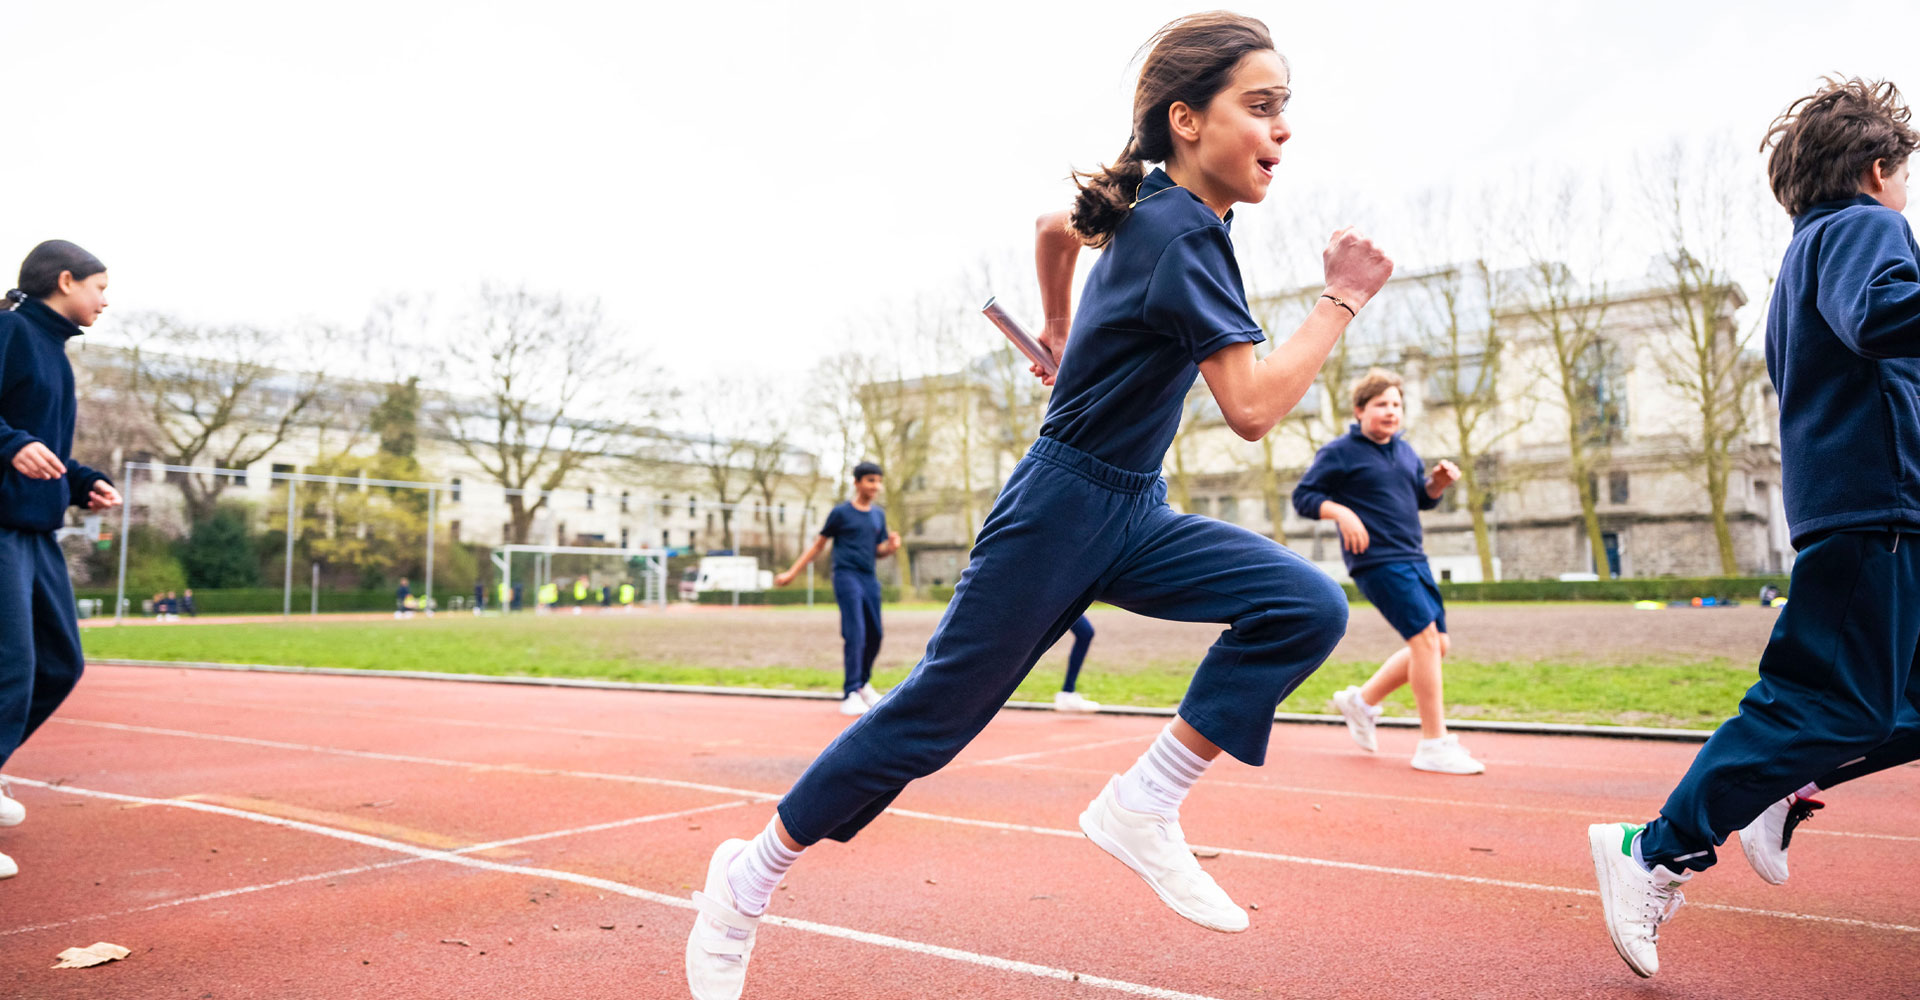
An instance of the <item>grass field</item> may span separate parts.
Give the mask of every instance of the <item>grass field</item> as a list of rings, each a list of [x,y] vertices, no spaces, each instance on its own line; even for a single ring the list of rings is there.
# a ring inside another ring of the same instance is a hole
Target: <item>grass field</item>
[[[563,677],[832,691],[840,686],[838,619],[832,608],[722,609],[478,619],[454,614],[403,621],[312,621],[87,629],[83,642],[90,657],[227,662]],[[1636,612],[1618,605],[1461,605],[1448,610],[1455,651],[1445,668],[1450,717],[1711,728],[1730,714],[1755,675],[1753,666],[1775,614],[1759,608]],[[1092,615],[1099,634],[1078,687],[1090,698],[1122,705],[1177,705],[1197,660],[1220,630],[1214,625],[1160,622],[1101,608]],[[1295,711],[1322,711],[1332,691],[1362,680],[1401,642],[1369,607],[1355,606],[1346,638],[1329,661],[1282,706]],[[887,633],[875,680],[883,689],[905,677],[938,620],[939,608],[887,607]],[[1047,701],[1064,677],[1067,643],[1045,655],[1015,697]],[[1412,715],[1411,696],[1403,691],[1387,701],[1389,715]]]

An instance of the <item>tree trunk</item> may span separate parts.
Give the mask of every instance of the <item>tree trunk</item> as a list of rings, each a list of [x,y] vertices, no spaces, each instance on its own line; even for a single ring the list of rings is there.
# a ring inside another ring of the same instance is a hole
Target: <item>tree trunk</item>
[[[1734,545],[1726,515],[1729,471],[1723,461],[1715,461],[1710,455],[1707,475],[1711,517],[1719,552],[1722,575],[1735,577],[1739,573]]]
[[[1607,559],[1597,512],[1597,500],[1585,468],[1586,462],[1582,460],[1574,463],[1576,486],[1580,499],[1581,513],[1589,543],[1595,573],[1600,580],[1609,580],[1613,578],[1610,564]]]
[[[1476,464],[1469,456],[1462,454],[1460,463],[1461,486],[1469,514],[1483,581],[1494,582],[1496,578],[1493,555],[1485,511],[1484,495],[1478,482]]]

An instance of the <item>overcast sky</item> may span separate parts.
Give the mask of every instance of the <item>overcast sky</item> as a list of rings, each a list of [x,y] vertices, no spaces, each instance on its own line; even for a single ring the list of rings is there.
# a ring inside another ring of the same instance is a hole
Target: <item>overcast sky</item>
[[[771,375],[801,372],[889,301],[944,288],[983,257],[1030,253],[1032,218],[1067,201],[1066,171],[1110,158],[1127,138],[1133,52],[1161,23],[1194,7],[1141,0],[994,0],[938,5],[833,2],[700,4],[411,2],[404,0],[293,5],[199,0],[62,4],[0,0],[0,93],[7,96],[0,262],[10,285],[14,263],[39,239],[71,238],[108,261],[114,312],[156,308],[207,322],[357,322],[377,296],[406,291],[458,305],[483,278],[602,298],[616,325],[684,379],[722,368]],[[1676,137],[1729,133],[1750,150],[1773,115],[1827,71],[1892,78],[1920,99],[1920,34],[1893,3],[1460,2],[1250,4],[1237,9],[1265,19],[1294,70],[1293,138],[1267,204],[1243,210],[1238,226],[1271,230],[1300,213],[1285,193],[1345,187],[1386,206],[1413,189],[1485,182],[1531,164],[1571,170],[1618,163]],[[1388,246],[1410,220],[1357,217]],[[1250,286],[1283,280],[1248,268]]]

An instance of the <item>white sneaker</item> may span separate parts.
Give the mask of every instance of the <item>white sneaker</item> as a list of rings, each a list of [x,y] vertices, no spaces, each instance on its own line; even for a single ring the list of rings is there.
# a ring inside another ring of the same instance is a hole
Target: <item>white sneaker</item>
[[[1100,703],[1089,700],[1077,692],[1060,691],[1055,694],[1053,705],[1055,710],[1066,713],[1097,713],[1101,708]]]
[[[871,683],[867,683],[855,692],[869,708],[876,705],[884,693],[875,689]]]
[[[1376,724],[1383,711],[1380,707],[1366,704],[1357,685],[1349,687],[1332,695],[1332,704],[1345,721],[1348,733],[1356,744],[1369,753],[1377,750]]]
[[[10,796],[10,788],[4,780],[0,780],[0,827],[9,827],[18,825],[24,821],[26,814],[25,806]]]
[[[1813,811],[1824,808],[1824,803],[1816,799],[1804,798],[1795,793],[1775,803],[1740,831],[1741,848],[1753,869],[1768,883],[1776,885],[1783,884],[1789,876],[1787,853],[1794,827],[1811,817]]]
[[[1090,840],[1138,874],[1170,908],[1183,917],[1208,928],[1225,932],[1245,931],[1250,923],[1246,914],[1198,864],[1175,817],[1134,812],[1120,805],[1115,798],[1116,776],[1079,816],[1079,826]]]
[[[13,877],[18,874],[18,866],[10,857],[4,854],[0,854],[0,879],[5,879]]]
[[[732,859],[750,845],[744,840],[730,839],[723,842],[711,857],[704,890],[692,893],[697,913],[687,944],[685,964],[689,988],[695,1000],[737,1000],[742,994],[747,964],[750,959],[759,918],[746,916],[736,911],[734,898],[727,880],[727,869]]]
[[[846,695],[840,705],[839,712],[845,716],[857,716],[864,715],[869,709],[871,705],[856,691]]]
[[[1659,971],[1657,948],[1659,927],[1672,918],[1685,901],[1680,889],[1692,876],[1691,872],[1675,873],[1660,865],[1649,872],[1633,857],[1633,842],[1644,827],[1621,823],[1590,825],[1589,838],[1608,933],[1617,951],[1637,975],[1647,979]]]
[[[1436,773],[1463,775],[1481,774],[1486,770],[1484,764],[1474,758],[1458,742],[1454,735],[1450,734],[1441,738],[1420,740],[1410,763],[1414,769]]]

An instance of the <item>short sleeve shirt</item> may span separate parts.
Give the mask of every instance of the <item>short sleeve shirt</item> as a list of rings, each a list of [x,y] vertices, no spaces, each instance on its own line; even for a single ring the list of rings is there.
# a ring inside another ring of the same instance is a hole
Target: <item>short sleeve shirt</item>
[[[1265,339],[1248,306],[1226,219],[1219,217],[1196,196],[1156,168],[1141,184],[1137,201],[1088,275],[1041,433],[1120,468],[1140,472],[1158,471],[1178,427],[1200,363],[1229,344],[1261,342]]]
[[[876,572],[876,547],[888,537],[884,508],[877,504],[862,512],[849,501],[836,505],[831,511],[819,534],[833,541],[832,572],[850,571],[870,575]]]

